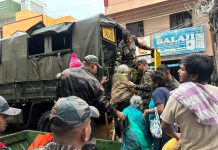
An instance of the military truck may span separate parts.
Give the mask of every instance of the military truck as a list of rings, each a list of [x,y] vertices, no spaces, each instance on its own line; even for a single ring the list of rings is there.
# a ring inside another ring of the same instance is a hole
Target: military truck
[[[37,29],[32,28],[28,33],[19,34],[0,40],[0,95],[6,98],[11,106],[21,108],[22,110],[22,114],[15,118],[10,122],[17,124],[24,129],[37,129],[45,132],[48,129],[49,123],[48,119],[50,111],[56,99],[56,92],[57,80],[56,75],[68,67],[72,53],[75,52],[82,61],[84,56],[91,54],[95,55],[100,59],[100,63],[103,67],[103,68],[98,75],[106,75],[111,79],[114,70],[115,58],[116,57],[115,52],[118,44],[121,40],[122,36],[122,28],[113,20],[102,14],[100,14],[87,19],[74,22],[66,22],[48,27],[44,27]],[[110,96],[111,82],[107,82],[105,86],[107,95]]]

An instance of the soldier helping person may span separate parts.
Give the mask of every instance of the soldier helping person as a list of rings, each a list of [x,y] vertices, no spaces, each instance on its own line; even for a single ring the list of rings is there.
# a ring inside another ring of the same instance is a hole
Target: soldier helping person
[[[102,67],[99,65],[99,61],[97,57],[93,55],[89,55],[85,57],[84,56],[83,65],[83,66],[76,68],[69,68],[63,71],[59,77],[59,81],[57,89],[57,95],[58,97],[77,96],[81,98],[86,101],[89,105],[93,105],[97,107],[100,111],[104,112],[108,112],[113,115],[115,115],[121,119],[123,119],[126,117],[119,111],[118,111],[109,103],[107,98],[104,93],[104,89],[100,82],[98,81],[94,75],[95,74],[97,73],[98,67]]]
[[[154,52],[154,48],[149,47],[139,42],[137,38],[131,34],[128,30],[124,30],[122,34],[122,40],[119,44],[117,50],[117,58],[116,60],[118,65],[121,64],[126,64],[130,67],[133,67],[134,63],[134,61],[136,57],[135,50],[136,52],[136,46],[142,49],[147,50],[151,50],[151,52],[152,56]]]
[[[151,86],[153,82],[152,83],[151,75],[153,72],[154,71],[150,70],[147,62],[145,59],[138,59],[137,61],[136,59],[135,67],[138,72],[142,75],[141,80],[140,79],[139,84],[136,84],[132,82],[129,82],[128,85],[129,88],[132,88],[138,91],[138,95],[140,95],[142,97],[144,105],[144,108],[148,108],[148,106],[151,96],[152,90]]]

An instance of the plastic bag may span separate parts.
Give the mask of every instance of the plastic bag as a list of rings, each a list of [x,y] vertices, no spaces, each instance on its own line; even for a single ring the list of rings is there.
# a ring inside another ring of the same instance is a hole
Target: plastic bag
[[[160,123],[159,115],[157,111],[157,109],[155,106],[154,110],[155,108],[155,118],[151,120],[150,121],[150,131],[153,137],[157,138],[161,138],[162,136],[162,131]]]

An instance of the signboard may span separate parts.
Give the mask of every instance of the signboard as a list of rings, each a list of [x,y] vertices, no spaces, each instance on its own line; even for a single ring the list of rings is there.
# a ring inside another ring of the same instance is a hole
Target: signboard
[[[103,38],[104,38],[112,42],[115,42],[115,35],[114,28],[106,27],[102,27]]]
[[[192,27],[181,29],[171,31],[157,34],[154,34],[152,38],[153,46],[160,51],[161,56],[165,56],[190,53],[196,52],[200,52],[205,50],[206,44],[205,35],[205,31],[204,26],[199,26],[197,27]]]
[[[148,50],[141,49],[136,46],[136,56],[142,58],[146,59],[148,62],[149,63],[151,63],[151,54],[150,56],[151,52],[152,51]],[[143,45],[146,45],[150,47],[151,45],[151,40],[150,36],[147,36],[143,37],[139,37],[137,38],[139,42],[139,43],[143,43]]]

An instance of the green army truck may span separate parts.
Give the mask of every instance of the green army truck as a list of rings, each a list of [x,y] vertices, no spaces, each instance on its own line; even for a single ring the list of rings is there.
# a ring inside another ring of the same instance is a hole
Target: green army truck
[[[32,28],[29,33],[16,34],[8,38],[2,39],[0,41],[0,95],[6,98],[11,106],[21,108],[22,110],[22,114],[12,119],[11,123],[17,124],[24,129],[37,129],[43,131],[47,131],[49,124],[48,120],[49,112],[54,104],[54,100],[56,100],[56,92],[57,80],[56,75],[68,67],[72,53],[75,52],[82,61],[84,56],[91,54],[95,55],[100,59],[100,63],[103,67],[99,73],[99,75],[106,75],[111,79],[113,74],[115,61],[115,52],[118,44],[121,40],[122,36],[122,29],[115,21],[102,14],[84,20],[73,22],[67,22],[47,27],[44,27],[37,29]],[[106,93],[110,98],[111,81],[105,84]]]

